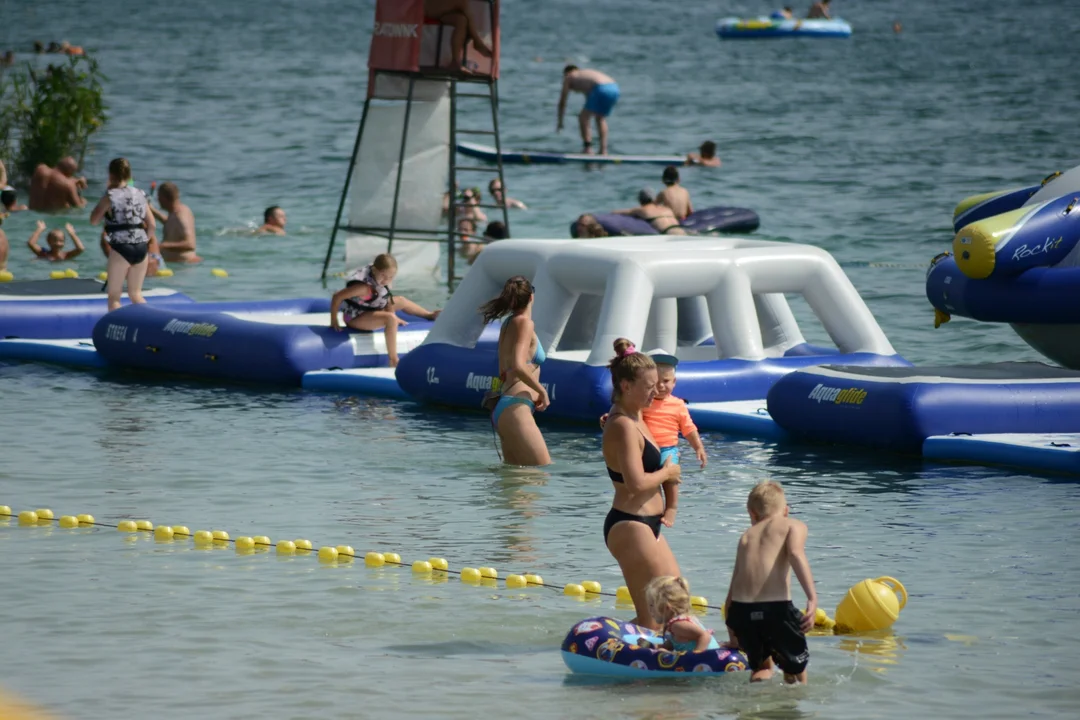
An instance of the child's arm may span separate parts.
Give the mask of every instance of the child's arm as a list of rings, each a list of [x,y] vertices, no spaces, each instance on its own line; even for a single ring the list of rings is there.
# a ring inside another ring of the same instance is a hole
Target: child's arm
[[[670,629],[671,635],[680,642],[697,642],[693,652],[702,652],[708,649],[712,637],[712,633],[698,624],[688,619],[676,621],[671,625]]]
[[[786,541],[787,549],[791,566],[807,597],[807,608],[802,623],[802,628],[804,632],[812,630],[817,606],[817,598],[810,566],[805,553],[805,543],[808,532],[806,525],[800,521],[793,520],[789,529]]]
[[[76,257],[85,251],[85,246],[77,235],[73,227],[70,223],[66,223],[65,229],[75,245],[75,249],[66,253],[65,254],[65,259],[70,259]]]
[[[331,318],[331,328],[338,330],[342,329],[338,321],[338,314],[341,303],[347,299],[361,297],[365,300],[370,299],[374,293],[374,289],[366,283],[357,282],[347,286],[333,295],[330,308]]]
[[[47,254],[37,243],[40,236],[47,228],[46,224],[43,220],[38,220],[35,229],[27,242],[27,244],[36,257],[41,257]]]
[[[687,440],[693,449],[702,469],[707,465],[707,456],[702,442],[697,429],[690,416],[689,411],[684,402],[679,416],[680,432]]]
[[[673,482],[666,482],[662,484],[665,501],[665,508],[660,522],[665,526],[669,528],[673,527],[677,511],[678,499],[678,484]]]

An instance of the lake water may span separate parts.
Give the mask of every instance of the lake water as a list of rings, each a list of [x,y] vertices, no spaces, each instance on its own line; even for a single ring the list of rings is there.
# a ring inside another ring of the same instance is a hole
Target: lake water
[[[582,603],[542,587],[519,591],[416,578],[407,570],[196,548],[97,529],[26,528],[0,522],[0,677],[4,686],[73,719],[148,712],[167,717],[464,717],[748,718],[1073,717],[1080,702],[1080,557],[1070,549],[1080,530],[1079,487],[1070,481],[1000,469],[928,465],[916,459],[710,435],[708,470],[687,469],[678,524],[666,533],[695,592],[718,604],[725,594],[748,489],[767,476],[785,484],[793,513],[811,527],[808,549],[822,606],[832,613],[847,588],[863,578],[890,575],[904,581],[911,599],[890,634],[874,638],[812,637],[810,687],[750,686],[743,675],[710,681],[606,683],[567,674],[558,646],[575,620],[594,614],[628,615],[608,600]],[[1071,142],[1080,101],[1072,86],[1078,18],[1051,0],[996,6],[972,1],[832,4],[856,29],[850,41],[720,42],[711,29],[719,15],[768,13],[767,3],[656,3],[637,0],[510,2],[503,5],[502,129],[507,147],[577,150],[576,132],[554,133],[558,87],[565,62],[600,68],[618,79],[624,94],[611,119],[613,152],[684,153],[709,137],[719,143],[722,169],[683,173],[696,205],[727,204],[756,208],[763,220],[757,237],[813,243],[837,256],[900,354],[918,364],[1041,359],[1005,327],[957,319],[935,331],[923,288],[924,265],[949,244],[951,208],[967,194],[1033,182],[1078,163]],[[249,535],[399,552],[406,561],[443,556],[453,565],[539,572],[552,585],[594,578],[611,591],[621,581],[599,531],[610,499],[596,433],[544,423],[555,464],[541,471],[500,467],[487,419],[389,401],[295,392],[266,392],[12,364],[0,367],[0,504],[89,514],[108,524],[129,517]],[[324,295],[319,273],[363,102],[372,2],[349,7],[325,0],[140,5],[134,16],[128,2],[0,1],[0,46],[26,51],[34,40],[69,40],[92,50],[105,71],[112,118],[87,163],[92,198],[100,193],[109,157],[126,155],[139,182],[174,180],[197,215],[200,252],[208,262],[161,282],[204,300]],[[559,237],[581,212],[632,206],[639,187],[660,185],[656,167],[509,167],[506,186],[531,208],[512,215],[516,237]],[[48,276],[22,247],[36,218],[23,213],[5,221],[19,280]],[[254,239],[243,234],[271,203],[289,211],[289,237]],[[435,279],[399,289],[432,306],[444,303],[447,292]],[[104,268],[94,248],[72,265],[87,277]],[[68,218],[93,241],[85,213]],[[713,610],[703,620],[720,631],[723,622]]]

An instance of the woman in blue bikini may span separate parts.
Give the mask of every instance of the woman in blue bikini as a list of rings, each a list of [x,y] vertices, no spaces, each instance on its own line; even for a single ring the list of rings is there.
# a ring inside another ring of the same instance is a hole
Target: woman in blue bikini
[[[503,461],[509,465],[537,466],[550,464],[551,460],[546,444],[533,416],[533,411],[544,411],[550,405],[547,391],[539,382],[540,366],[545,360],[544,350],[536,336],[531,314],[533,305],[534,289],[530,281],[522,276],[515,276],[507,280],[500,295],[479,308],[486,324],[503,318],[498,345],[499,375],[495,394],[491,396],[491,421],[502,442]]]

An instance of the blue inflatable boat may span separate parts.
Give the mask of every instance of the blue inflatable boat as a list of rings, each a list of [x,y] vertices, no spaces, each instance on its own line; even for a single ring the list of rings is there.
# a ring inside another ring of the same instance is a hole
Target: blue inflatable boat
[[[89,338],[95,323],[107,312],[107,299],[101,282],[93,279],[60,279],[56,280],[22,281],[0,284],[0,338],[59,339],[82,339]],[[191,298],[174,290],[155,288],[144,290],[144,297],[149,304],[173,306],[194,303]],[[126,293],[121,298],[125,304],[129,302]]]
[[[640,644],[643,639],[654,645],[663,645],[664,639],[653,631],[634,624],[600,616],[580,621],[569,631],[561,646],[563,660],[569,670],[576,673],[626,678],[675,678],[693,674],[701,676],[717,675],[745,671],[748,667],[747,659],[739,650],[725,648],[696,653],[644,647]]]
[[[507,278],[523,274],[536,286],[533,318],[539,340],[548,352],[539,377],[552,402],[542,416],[593,422],[610,407],[611,384],[608,367],[614,338],[626,337],[643,350],[661,349],[680,358],[678,395],[690,404],[762,399],[776,380],[797,369],[823,363],[895,366],[909,364],[895,353],[847,277],[828,253],[810,246],[726,237],[663,236],[647,238],[605,238],[581,240],[520,240],[488,246],[464,278],[423,343],[402,359],[396,374],[399,385],[413,398],[430,403],[476,410],[499,376],[495,344],[478,344],[484,328],[477,308],[500,293]],[[817,347],[805,342],[783,293],[802,294],[837,346]]]
[[[678,155],[619,155],[615,154],[603,155],[576,153],[566,153],[546,151],[508,150],[501,151],[501,163],[506,164],[565,164],[569,163],[617,165],[626,164],[684,165],[687,157]],[[457,144],[457,151],[467,156],[494,163],[500,159],[500,153],[496,148],[479,144],[463,142]]]
[[[752,210],[744,208],[718,206],[704,209],[692,213],[682,221],[681,226],[691,234],[725,233],[751,233],[759,227],[760,219],[757,213]],[[613,213],[601,213],[592,215],[610,236],[654,235],[658,234],[651,224],[645,220],[633,216]],[[571,236],[578,237],[578,227],[576,219],[570,226]]]
[[[728,17],[719,19],[715,29],[718,36],[724,39],[757,39],[795,37],[834,38],[846,38],[851,36],[852,30],[850,23],[838,18],[828,19],[790,19],[771,17],[745,18]]]
[[[111,366],[229,381],[300,385],[304,374],[312,370],[385,366],[388,362],[384,334],[380,332],[336,331],[329,327],[329,299],[322,298],[285,301],[305,307],[308,312],[288,313],[258,307],[259,303],[248,303],[243,309],[223,308],[204,303],[192,308],[140,305],[121,308],[101,319],[93,329],[93,342],[98,352]],[[398,352],[404,355],[423,340],[432,322],[401,315],[409,324],[398,329]]]

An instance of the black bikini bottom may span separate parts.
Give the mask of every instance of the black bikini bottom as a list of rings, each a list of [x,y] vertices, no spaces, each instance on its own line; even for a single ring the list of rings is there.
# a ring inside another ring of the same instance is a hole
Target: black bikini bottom
[[[611,508],[608,513],[604,523],[603,534],[606,546],[611,528],[617,523],[626,521],[629,522],[639,522],[647,526],[652,530],[655,537],[658,539],[661,531],[661,515],[637,515],[624,512],[615,508]]]
[[[109,242],[111,249],[116,252],[122,257],[131,265],[137,265],[146,259],[148,252],[148,242],[132,243],[113,243]]]

